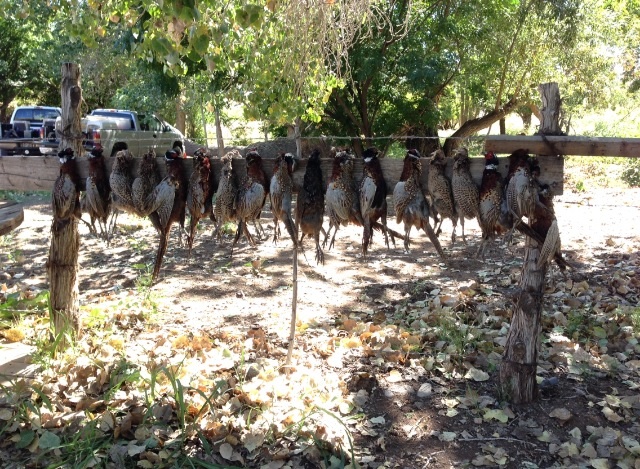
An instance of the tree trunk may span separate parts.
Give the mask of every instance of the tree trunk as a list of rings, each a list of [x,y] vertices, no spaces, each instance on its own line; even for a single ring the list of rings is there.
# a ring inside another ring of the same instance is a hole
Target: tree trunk
[[[525,253],[520,282],[513,312],[510,330],[508,334],[500,370],[500,385],[504,396],[513,403],[529,403],[536,399],[537,395],[536,375],[539,337],[541,330],[541,314],[545,282],[546,264],[540,267],[537,266],[541,246],[534,240],[526,238]],[[543,103],[542,113],[544,122],[541,122],[540,133],[558,128],[560,98],[558,84],[546,84],[539,87]],[[530,226],[536,222],[536,210],[528,219]],[[555,122],[548,120],[555,118]]]
[[[506,133],[506,121],[504,117],[502,117],[499,121],[499,131],[500,135],[505,135]]]
[[[542,105],[540,109],[540,127],[538,133],[546,135],[563,135],[560,126],[559,118],[561,105],[561,101],[558,83],[552,82],[539,85],[538,89],[541,95]]]
[[[71,221],[58,230],[52,229],[48,265],[48,270],[50,286],[50,308],[55,337],[58,344],[58,349],[67,345],[67,334],[79,334],[80,328],[78,293],[78,257],[80,241],[78,230],[78,221],[75,217],[71,217]],[[62,126],[63,130],[60,145],[61,149],[72,147],[76,155],[82,155],[81,125],[80,124],[82,93],[80,85],[80,66],[72,63],[63,63],[62,68],[61,97],[62,101]],[[56,213],[52,223],[56,224]]]
[[[59,146],[59,151],[68,148],[72,148],[77,158],[84,154],[84,149],[82,144],[81,121],[81,115],[80,104],[82,100],[82,90],[80,86],[80,65],[72,63],[63,63],[62,68],[61,97],[62,107],[62,133]]]
[[[186,115],[182,106],[182,99],[177,99],[176,102],[176,128],[186,136]]]
[[[471,119],[466,122],[453,134],[445,140],[443,150],[447,156],[451,155],[453,151],[460,145],[460,138],[472,135],[479,131],[488,127],[498,120],[504,117],[513,111],[514,111],[518,104],[518,100],[513,98],[499,109],[492,111],[479,118]]]
[[[221,159],[224,155],[224,142],[220,115],[220,111],[217,105],[214,109],[215,122],[216,134],[216,138],[218,150],[218,155]]]
[[[527,237],[526,242],[526,249],[517,298],[513,311],[510,329],[508,333],[500,370],[500,382],[503,393],[512,403],[525,403],[532,402],[537,396],[537,389],[536,374],[538,351],[538,339],[541,328],[540,323],[546,266],[539,270],[536,265],[539,255],[539,245],[534,241]]]
[[[301,129],[301,124],[302,122],[300,117],[296,117],[294,124],[294,134],[296,145],[296,155],[298,159],[302,159],[302,152]]]

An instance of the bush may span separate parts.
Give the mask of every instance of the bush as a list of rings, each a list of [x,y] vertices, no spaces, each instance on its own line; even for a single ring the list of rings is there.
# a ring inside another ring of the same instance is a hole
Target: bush
[[[624,170],[621,175],[621,180],[627,184],[631,187],[640,187],[640,159],[636,158],[632,158],[627,162],[627,166]]]

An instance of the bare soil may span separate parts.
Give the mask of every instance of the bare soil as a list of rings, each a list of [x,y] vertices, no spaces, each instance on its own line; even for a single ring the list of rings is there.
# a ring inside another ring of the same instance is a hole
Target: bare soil
[[[576,448],[583,450],[589,426],[617,429],[640,439],[638,422],[640,407],[632,407],[624,421],[609,422],[596,402],[610,394],[629,395],[638,392],[628,382],[640,385],[639,373],[623,374],[594,372],[575,377],[566,361],[554,362],[551,356],[542,356],[543,376],[558,380],[540,391],[540,398],[533,404],[507,407],[511,413],[508,423],[483,418],[483,396],[504,404],[499,393],[497,367],[489,354],[469,346],[454,364],[461,369],[477,368],[489,372],[489,380],[477,381],[439,369],[422,366],[434,350],[446,351],[436,337],[423,336],[421,347],[394,359],[375,350],[356,347],[345,352],[337,367],[314,344],[330,330],[348,337],[355,323],[408,327],[415,321],[408,317],[418,303],[453,300],[449,315],[474,318],[498,315],[508,327],[510,298],[517,285],[524,245],[522,237],[510,246],[495,242],[483,260],[474,258],[481,235],[476,221],[465,222],[466,245],[462,242],[460,226],[455,244],[451,244],[451,224],[445,221],[440,239],[451,260],[441,263],[426,236],[413,234],[410,254],[404,252],[401,242],[387,250],[377,232],[367,260],[360,253],[361,228],[340,228],[334,249],[325,252],[325,265],[316,265],[312,243],[307,241],[298,267],[298,333],[294,363],[304,364],[306,354],[322,358],[319,373],[326,369],[338,374],[345,385],[344,392],[365,395],[360,423],[350,428],[363,467],[445,467],[473,465],[514,468],[580,466],[600,457],[613,467],[616,457],[598,449],[598,456],[566,455],[541,436],[545,431],[555,436],[558,448],[571,439],[567,432],[578,427],[585,439]],[[265,331],[269,354],[281,360],[286,352],[292,297],[292,244],[285,236],[276,244],[272,243],[273,224],[265,210],[266,238],[254,249],[243,240],[230,257],[231,237],[228,233],[220,246],[210,238],[212,225],[202,224],[190,259],[174,233],[157,285],[150,287],[160,311],[152,320],[161,328],[187,334],[205,331],[213,337],[246,337],[252,329]],[[640,270],[640,189],[602,188],[580,193],[569,191],[555,200],[565,256],[578,267],[564,279],[555,267],[545,303],[545,332],[558,326],[556,312],[566,312],[567,297],[583,301],[572,286],[585,281],[591,288],[605,287],[604,297],[617,306],[638,305]],[[89,233],[81,223],[80,294],[82,305],[98,305],[116,292],[140,288],[143,265],[153,265],[157,237],[149,221],[121,215],[116,234],[109,246]],[[10,288],[18,282],[23,288],[48,289],[45,267],[51,218],[46,197],[30,196],[24,200],[25,221],[4,246],[0,282]],[[609,287],[622,269],[631,280],[624,295]],[[572,416],[568,422],[548,415],[556,408],[566,408]],[[304,467],[323,467],[322,463],[307,456]],[[449,408],[447,399],[463,396],[457,405]],[[483,294],[465,295],[469,287]],[[392,219],[388,226],[402,232]],[[638,360],[637,351],[625,358]]]

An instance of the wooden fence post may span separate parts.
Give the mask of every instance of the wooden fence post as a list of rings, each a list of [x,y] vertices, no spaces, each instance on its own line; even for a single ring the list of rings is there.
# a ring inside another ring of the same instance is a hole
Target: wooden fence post
[[[500,385],[503,393],[512,403],[530,403],[537,397],[537,388],[536,375],[539,337],[541,330],[541,316],[547,266],[537,266],[541,245],[527,236],[525,243],[525,253],[518,292],[513,310],[511,325],[507,337],[500,370]],[[539,87],[543,102],[540,134],[559,132],[559,116],[561,100],[557,83],[547,83]],[[532,216],[529,220],[529,224],[535,222]]]
[[[77,274],[78,270],[78,257],[80,242],[78,230],[78,219],[74,216],[69,217],[68,223],[59,223],[55,209],[51,235],[51,240],[48,263],[48,270],[50,286],[50,304],[51,318],[54,328],[55,339],[61,348],[67,344],[65,333],[79,334],[80,329]],[[64,63],[62,67],[61,97],[62,101],[62,135],[59,149],[72,148],[76,156],[81,156],[83,151],[80,124],[82,93],[80,85],[80,68],[78,64]]]

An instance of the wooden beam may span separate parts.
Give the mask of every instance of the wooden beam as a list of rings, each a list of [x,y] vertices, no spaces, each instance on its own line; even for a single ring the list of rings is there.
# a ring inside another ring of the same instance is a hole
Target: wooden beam
[[[0,236],[9,233],[20,225],[24,219],[24,212],[21,205],[12,201],[0,201]]]
[[[528,136],[500,135],[486,136],[484,147],[486,151],[492,151],[498,154],[509,154],[518,149],[528,149],[529,153],[539,155],[564,155],[597,156],[628,157],[633,158],[640,156],[640,138],[591,137],[571,136],[546,136],[546,141],[540,135]]]
[[[59,162],[57,157],[37,156],[24,157],[12,156],[0,158],[0,190],[37,191],[51,191],[59,172]],[[563,172],[564,162],[562,158],[547,156],[539,157],[541,172],[541,182],[549,184],[557,196],[563,193]],[[381,166],[391,194],[401,174],[403,161],[399,159],[381,158]],[[476,183],[480,184],[484,167],[484,158],[471,158],[471,171]],[[294,191],[296,192],[302,183],[307,161],[303,158],[294,172]],[[77,164],[83,183],[88,174],[88,161],[84,158],[77,158]],[[332,168],[332,161],[329,157],[321,160],[325,186]],[[234,170],[237,175],[246,174],[244,159],[234,159],[233,164]],[[221,161],[217,158],[212,158],[212,168],[216,184],[219,180]],[[363,166],[362,160],[357,158],[355,166],[354,174],[357,184],[362,177]],[[423,158],[423,170],[421,180],[422,185],[425,190],[428,170],[428,158]],[[268,177],[272,175],[274,159],[263,159],[264,167]],[[166,173],[164,158],[158,158],[158,166],[163,177]],[[507,162],[506,158],[502,158],[499,170],[506,176]],[[185,163],[188,175],[192,170],[192,158],[186,158]],[[105,158],[107,170],[111,170],[113,159]],[[135,175],[141,160],[136,158],[133,171]],[[452,166],[452,160],[450,159],[447,171],[450,177]]]

